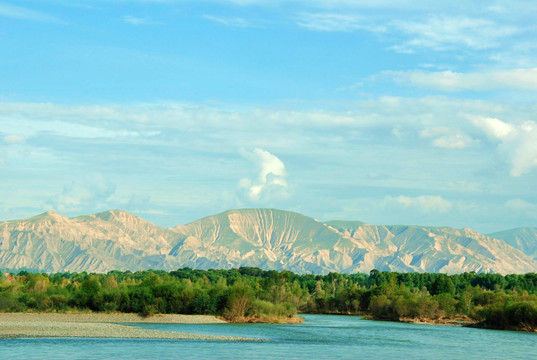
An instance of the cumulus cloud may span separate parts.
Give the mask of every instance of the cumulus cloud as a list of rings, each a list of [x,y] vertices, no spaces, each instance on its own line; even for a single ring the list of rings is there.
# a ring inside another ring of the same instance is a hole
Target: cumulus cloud
[[[253,180],[245,178],[239,181],[239,186],[247,191],[247,195],[251,200],[256,201],[260,200],[261,196],[265,194],[284,194],[288,186],[286,178],[287,176],[284,163],[279,158],[267,151],[257,148],[253,152],[241,151],[243,156],[255,164],[259,171],[257,179]]]
[[[449,71],[429,72],[419,70],[407,71],[386,71],[381,74],[386,76],[401,84],[450,92],[468,91],[506,90],[504,89],[515,90],[537,91],[537,68],[521,68],[515,69],[488,71],[476,73],[462,73]]]
[[[299,198],[303,213],[315,215],[333,209],[339,198],[356,198],[369,193],[377,193],[369,208],[348,217],[383,223],[397,221],[418,223],[427,218],[428,223],[449,223],[449,219],[464,213],[450,194],[462,191],[460,181],[483,184],[480,192],[490,194],[490,198],[509,196],[509,189],[517,189],[512,198],[523,192],[531,195],[530,176],[521,179],[509,177],[509,173],[487,173],[491,178],[483,178],[483,170],[497,171],[490,162],[490,144],[498,145],[498,151],[509,155],[501,141],[509,141],[517,126],[514,120],[533,120],[535,105],[518,102],[509,104],[472,99],[467,100],[436,96],[413,98],[387,96],[362,100],[346,108],[328,109],[323,102],[305,108],[166,103],[123,105],[88,105],[84,106],[22,103],[0,103],[0,158],[4,157],[3,174],[10,174],[14,190],[2,198],[8,208],[20,204],[36,208],[44,206],[43,193],[52,186],[60,186],[55,193],[47,193],[44,199],[50,198],[48,206],[62,212],[77,214],[112,208],[125,208],[133,210],[162,209],[181,215],[170,221],[170,225],[234,207],[256,205],[293,208],[288,196]],[[91,186],[81,179],[71,183],[73,172],[81,174],[96,172],[115,179],[125,179],[118,190],[107,198],[106,185],[95,196],[95,203],[91,203]],[[413,191],[419,187],[421,195],[440,195],[453,205],[449,214],[440,211],[443,205],[427,205],[435,211],[418,210],[419,201]],[[457,134],[466,134],[473,139],[471,150],[443,151],[439,160],[438,151],[430,151],[430,146],[457,146]],[[464,114],[485,115],[503,120],[482,123],[488,132],[474,126]],[[151,203],[128,204],[130,194],[139,192],[149,196]],[[4,144],[4,137],[10,134],[25,137],[24,142],[11,147]],[[247,160],[237,161],[237,147],[249,150],[240,154]],[[231,201],[222,200],[221,193],[229,190]],[[386,194],[393,196],[392,202],[381,204]],[[293,182],[289,176],[292,163]],[[4,219],[14,216],[5,212]],[[60,210],[56,204],[71,210]],[[490,141],[484,136],[490,132]],[[38,172],[44,176],[31,176]]]
[[[388,207],[395,206],[407,209],[411,208],[419,211],[425,213],[439,212],[443,213],[446,212],[452,208],[452,203],[440,196],[425,195],[421,196],[414,197],[404,196],[403,195],[396,197],[386,196],[383,201],[383,205]]]
[[[475,125],[479,127],[483,130],[489,135],[495,138],[502,140],[506,140],[510,138],[516,137],[516,128],[512,125],[504,122],[498,119],[489,117],[474,116],[470,118]]]
[[[498,151],[507,157],[511,165],[510,175],[517,177],[527,173],[537,166],[537,123],[533,121],[527,121],[517,124],[511,124],[495,118],[478,116],[467,116],[473,124],[484,131],[492,139],[499,141]]]

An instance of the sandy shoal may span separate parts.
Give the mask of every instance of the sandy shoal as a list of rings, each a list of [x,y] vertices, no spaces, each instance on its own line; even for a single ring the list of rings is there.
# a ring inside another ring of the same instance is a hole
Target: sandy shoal
[[[247,340],[255,339],[227,336],[205,335],[146,329],[125,325],[119,323],[179,323],[198,324],[223,323],[225,322],[212,316],[184,315],[159,315],[143,318],[135,314],[66,314],[44,313],[0,313],[0,338],[58,337],[119,338],[164,339],[224,340],[228,341]]]

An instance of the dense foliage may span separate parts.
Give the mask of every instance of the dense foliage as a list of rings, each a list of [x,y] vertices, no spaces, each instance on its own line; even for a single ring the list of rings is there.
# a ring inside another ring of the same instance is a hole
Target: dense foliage
[[[373,270],[368,274],[358,274],[298,275],[288,271],[266,271],[256,268],[243,268],[228,270],[196,270],[185,268],[169,272],[152,270],[135,272],[112,271],[107,274],[69,273],[47,274],[21,272],[17,274],[5,274],[0,280],[0,311],[63,311],[80,310],[134,312],[145,316],[156,313],[207,314],[220,315],[232,320],[251,319],[271,320],[291,317],[298,311],[315,313],[369,314],[372,318],[397,321],[413,319],[433,320],[442,318],[453,319],[461,318],[472,319],[485,327],[529,330],[537,328],[537,274],[509,275],[467,273],[452,275],[425,273],[395,273]]]

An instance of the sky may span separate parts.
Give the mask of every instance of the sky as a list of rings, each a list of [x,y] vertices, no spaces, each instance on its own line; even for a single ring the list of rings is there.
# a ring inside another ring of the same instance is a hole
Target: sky
[[[51,209],[69,217],[121,208],[165,228],[186,223],[230,209],[264,207],[295,211],[322,220],[358,220],[374,224],[410,224],[469,228],[486,233],[537,224],[537,27],[534,20],[537,9],[536,1],[260,0],[0,0],[0,221],[30,217]]]

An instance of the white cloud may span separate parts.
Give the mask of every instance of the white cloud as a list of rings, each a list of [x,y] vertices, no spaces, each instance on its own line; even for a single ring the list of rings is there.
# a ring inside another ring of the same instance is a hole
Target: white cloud
[[[460,47],[465,47],[471,49],[486,49],[498,47],[501,39],[511,36],[519,31],[516,27],[498,24],[492,21],[483,19],[464,17],[451,17],[447,16],[441,17],[433,16],[422,22],[410,21],[394,21],[390,25],[397,30],[407,35],[411,36],[411,39],[393,47],[394,50],[402,52],[412,52],[417,49],[423,48],[427,48],[439,51],[449,50]]]
[[[4,136],[4,144],[9,145],[24,142],[25,140],[24,136],[16,135],[8,135]]]
[[[511,164],[511,176],[517,177],[530,172],[535,167],[537,167],[537,123],[533,121],[525,121],[518,124],[513,124],[505,122],[496,118],[476,116],[468,116],[472,123],[479,128],[492,138],[500,141],[498,148],[499,152],[507,156]]]
[[[34,10],[18,6],[2,3],[0,3],[0,17],[5,17],[17,19],[44,22],[49,22],[58,23],[62,22],[57,18],[48,14]]]
[[[437,147],[455,149],[462,149],[466,148],[472,144],[472,139],[464,135],[460,134],[453,135],[445,136],[435,139],[432,144]]]
[[[249,21],[239,17],[224,17],[209,15],[202,16],[206,19],[223,25],[235,27],[255,27],[255,25]]]
[[[482,192],[481,185],[478,183],[474,182],[470,182],[462,180],[451,182],[447,184],[450,189],[455,191],[462,192],[460,191],[467,192]]]
[[[124,22],[128,24],[139,26],[140,25],[159,25],[160,23],[149,18],[145,18],[128,15],[123,17],[123,22]]]
[[[419,211],[423,213],[427,213],[438,212],[442,213],[446,212],[452,208],[453,204],[449,201],[440,196],[425,195],[421,196],[414,197],[404,196],[402,195],[397,197],[386,196],[382,202],[385,207],[397,206],[406,209],[414,209]]]
[[[438,136],[449,135],[453,131],[449,128],[440,126],[442,127],[434,127],[425,129],[420,132],[420,136],[426,138]]]
[[[336,32],[350,32],[356,30],[364,30],[374,32],[383,32],[387,29],[383,26],[376,25],[366,22],[362,16],[350,14],[330,13],[305,13],[300,15],[297,21],[298,25],[304,28],[315,31]]]
[[[88,208],[95,210],[99,210],[108,209],[110,197],[116,192],[116,186],[107,180],[100,174],[95,174],[81,181],[74,181],[64,186],[62,192],[48,199],[45,205],[45,208],[54,210],[60,212],[76,212],[87,211]]]
[[[276,192],[280,193],[285,192],[288,187],[286,179],[287,176],[284,163],[277,157],[267,151],[257,148],[253,152],[241,151],[243,156],[254,163],[259,171],[258,179],[254,180],[246,178],[241,180],[239,184],[241,188],[247,189],[248,196],[252,201],[259,201],[262,195],[269,192]]]
[[[506,198],[534,199],[535,172],[520,178],[513,178],[494,163],[492,146],[498,146],[498,153],[510,158],[517,138],[531,146],[531,142],[517,133],[522,124],[535,118],[535,105],[519,102],[510,104],[471,99],[465,100],[439,96],[419,98],[384,97],[358,101],[328,110],[325,103],[307,103],[303,107],[227,105],[223,104],[161,103],[125,105],[92,105],[84,106],[20,103],[0,103],[0,158],[4,158],[2,181],[10,191],[1,195],[6,209],[21,206],[34,209],[42,206],[46,199],[50,199],[48,206],[72,214],[89,213],[110,208],[126,208],[140,212],[148,209],[165,210],[170,214],[168,226],[235,207],[260,206],[293,209],[318,217],[327,212],[341,211],[340,217],[385,223],[391,222],[471,225],[480,219],[494,230],[510,222],[498,223]],[[96,191],[81,178],[98,172],[119,186],[107,199],[107,185]],[[474,139],[471,148],[458,151],[431,151],[431,146],[457,146],[457,133]],[[365,196],[376,198],[356,209],[343,212],[340,199],[357,199]],[[488,114],[493,120],[476,127],[464,114],[481,115]],[[4,145],[4,137],[10,134],[25,137],[24,142],[11,146]],[[469,211],[459,206],[458,195],[470,204],[476,202],[481,210]],[[129,201],[131,194],[142,194],[152,201]],[[248,160],[237,159],[237,147],[249,150],[240,154]],[[0,217],[11,218],[15,212],[4,212]],[[226,191],[230,194],[228,201],[220,195]],[[27,216],[33,215],[35,210],[24,210]]]
[[[506,140],[517,136],[515,126],[504,122],[498,119],[489,117],[473,116],[468,117],[475,125],[479,127],[483,130],[489,135],[495,138],[502,140]]]
[[[24,135],[5,136],[4,142],[9,143],[20,142],[26,138],[45,133],[64,137],[93,139],[94,138],[132,138],[156,135],[159,132],[145,132],[133,131],[122,129],[110,129],[106,122],[95,122],[91,125],[77,123],[78,120],[58,121],[53,120],[47,121],[28,119],[20,119],[20,120],[4,123],[3,126],[7,131],[13,132],[17,132]]]
[[[533,227],[537,218],[537,204],[530,202],[517,198],[509,200],[505,202],[505,207],[514,215],[519,218],[531,219],[528,223],[533,225],[528,225]]]
[[[447,10],[468,11],[475,8],[472,3],[462,2],[457,2],[440,0],[436,1],[410,0],[403,1],[397,0],[205,0],[209,2],[224,3],[230,3],[243,6],[267,6],[274,7],[275,4],[282,5],[288,4],[293,5],[299,5],[303,7],[311,7],[323,9],[377,9],[417,11],[434,11]],[[513,4],[509,3],[510,6],[500,6],[505,4],[501,2],[495,6],[496,2],[490,1],[491,5],[486,8],[489,11],[497,11],[502,13],[515,10],[523,6],[526,8],[531,5],[523,2],[513,0]],[[148,1],[161,2],[170,0],[142,0]]]
[[[6,147],[5,160],[13,165],[23,162],[25,167],[52,166],[59,170],[72,165],[76,167],[84,163],[89,171],[120,175],[112,166],[112,162],[98,161],[114,155],[114,163],[123,163],[127,172],[138,174],[141,170],[132,167],[135,162],[138,168],[164,170],[168,173],[187,172],[202,178],[207,166],[218,166],[228,190],[236,185],[237,180],[243,177],[252,178],[253,186],[259,183],[255,175],[237,175],[238,170],[235,162],[217,162],[223,156],[231,159],[236,153],[236,148],[267,149],[282,159],[294,159],[303,158],[313,166],[310,170],[302,163],[295,164],[307,171],[311,182],[351,183],[357,180],[358,174],[383,173],[388,167],[394,177],[383,186],[410,188],[417,184],[428,193],[437,191],[439,182],[454,181],[453,176],[440,180],[437,175],[425,176],[424,170],[437,174],[440,166],[451,174],[474,172],[491,167],[484,147],[472,146],[472,152],[453,156],[446,151],[443,165],[435,163],[435,154],[424,147],[426,141],[433,146],[457,148],[470,145],[468,139],[457,135],[467,134],[473,138],[480,134],[463,114],[477,115],[486,113],[509,120],[531,118],[535,112],[533,107],[522,104],[508,105],[476,100],[460,100],[443,97],[428,97],[416,99],[395,97],[382,97],[357,102],[340,110],[318,110],[313,103],[309,108],[301,109],[280,107],[214,106],[184,103],[157,103],[153,104],[73,106],[48,104],[0,103],[0,121],[4,134],[16,134],[25,137],[24,147],[32,153],[13,153],[18,149]],[[37,162],[35,156],[49,153],[55,159]],[[314,178],[318,171],[329,171],[324,180]],[[431,135],[424,141],[416,137],[424,129],[423,135]],[[420,163],[428,164],[425,168],[417,168]]]
[[[537,68],[527,68],[525,69],[518,69],[502,70],[473,73],[461,73],[449,71],[434,72],[414,71],[387,71],[382,73],[383,76],[387,76],[401,84],[407,84],[425,88],[451,92],[464,91],[474,91],[499,90],[509,89],[516,90],[537,91]]]
[[[436,147],[446,148],[453,149],[463,149],[468,147],[473,143],[473,139],[467,135],[459,131],[455,130],[445,127],[433,127],[421,131],[420,136],[424,138],[433,138],[432,145]]]
[[[516,198],[518,199],[511,199],[507,201],[506,201],[505,205],[509,208],[514,210],[528,212],[532,212],[537,214],[537,205],[521,199]]]
[[[320,110],[313,104],[302,110],[284,108],[220,106],[214,107],[202,104],[173,103],[138,104],[130,106],[108,105],[71,106],[35,103],[0,103],[0,120],[3,132],[20,135],[28,138],[40,132],[47,132],[57,135],[69,137],[98,138],[130,137],[135,138],[156,135],[171,129],[186,131],[196,131],[201,128],[223,131],[233,131],[236,136],[251,131],[258,132],[261,124],[264,131],[279,133],[284,129],[330,130],[351,128],[362,129],[386,126],[392,129],[396,127],[402,133],[411,126],[424,124],[433,126],[453,126],[455,122],[466,125],[467,119],[459,113],[479,114],[485,111],[500,112],[505,111],[506,106],[479,100],[461,100],[430,96],[416,99],[390,96],[384,96],[378,98],[356,102],[353,106],[340,111]],[[524,108],[514,108],[510,113],[515,114],[527,112]],[[325,107],[321,103],[318,108]]]
[[[444,51],[464,48],[471,50],[483,50],[499,48],[503,41],[516,34],[525,31],[517,26],[507,24],[493,18],[481,18],[457,15],[431,16],[422,6],[421,10],[423,21],[409,20],[390,20],[389,16],[372,18],[363,14],[359,14],[351,8],[340,8],[334,5],[335,12],[327,11],[323,12],[301,13],[296,20],[297,25],[313,31],[349,32],[361,30],[377,33],[386,33],[391,35],[390,39],[400,42],[389,49],[404,53],[411,53],[421,49],[429,49],[437,51]]]

